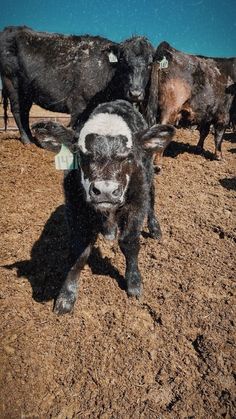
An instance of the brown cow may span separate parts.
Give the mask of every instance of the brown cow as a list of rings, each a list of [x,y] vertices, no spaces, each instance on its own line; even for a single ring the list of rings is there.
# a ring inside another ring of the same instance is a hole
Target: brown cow
[[[190,55],[177,50],[172,47],[166,42],[162,42],[158,47],[155,54],[151,77],[150,90],[146,111],[147,122],[152,126],[158,119],[161,124],[170,124],[184,126],[193,125],[197,125],[200,133],[200,138],[197,145],[197,150],[202,152],[205,139],[209,132],[211,124],[214,126],[215,136],[215,152],[214,157],[219,161],[222,157],[221,149],[222,139],[225,129],[229,122],[229,114],[235,92],[235,84],[228,72],[224,70],[219,60],[200,56]],[[154,162],[155,166],[160,167],[160,156],[156,155]],[[234,65],[233,59],[229,59],[229,64],[233,65]]]

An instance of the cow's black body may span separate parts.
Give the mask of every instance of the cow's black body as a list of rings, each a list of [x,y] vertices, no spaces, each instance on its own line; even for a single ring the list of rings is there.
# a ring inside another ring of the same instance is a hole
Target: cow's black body
[[[97,36],[68,36],[34,31],[26,27],[7,27],[0,35],[0,71],[3,83],[5,97],[9,97],[13,114],[20,132],[22,141],[27,144],[31,138],[31,133],[29,127],[29,111],[33,102],[46,109],[57,112],[63,112],[71,114],[71,126],[75,126],[78,120],[85,120],[91,111],[100,103],[118,98],[126,98],[131,101],[139,101],[143,99],[146,85],[148,81],[154,50],[146,38],[142,37],[135,37],[120,44],[115,43],[107,39]]]
[[[221,72],[232,79],[235,85],[236,83],[236,57],[225,58],[211,57],[200,56],[199,57],[209,60],[209,59],[216,63],[220,71]],[[234,95],[234,98],[232,104],[230,108],[230,121],[234,128],[235,130],[236,124],[236,95]],[[235,91],[235,86],[234,89]]]
[[[200,56],[190,55],[177,50],[164,41],[157,47],[153,65],[149,99],[147,107],[147,119],[150,124],[155,123],[156,118],[162,123],[169,123],[180,126],[197,125],[200,132],[200,138],[198,144],[198,151],[202,150],[205,139],[209,132],[210,124],[214,125],[215,135],[215,159],[221,159],[221,144],[224,131],[229,122],[235,90],[236,70],[235,65],[236,59],[232,58],[227,59],[209,58]],[[164,56],[168,61],[168,68],[160,68],[160,63]]]
[[[71,269],[57,299],[55,308],[58,313],[63,313],[72,310],[76,297],[77,279],[90,253],[99,232],[113,240],[117,235],[120,247],[125,256],[126,262],[126,277],[128,294],[132,296],[139,296],[141,292],[141,276],[138,268],[139,236],[145,218],[147,215],[149,231],[152,237],[160,238],[160,227],[154,213],[154,194],[152,155],[154,150],[164,147],[173,137],[174,129],[170,126],[156,126],[149,128],[140,113],[133,109],[132,105],[126,101],[119,100],[103,104],[97,107],[88,120],[76,135],[78,139],[74,149],[79,148],[80,169],[65,173],[64,186],[66,205],[66,212],[71,235]],[[42,142],[46,137],[48,145],[50,137],[54,141],[66,144],[71,147],[73,132],[52,122],[36,124],[33,129],[37,138]]]

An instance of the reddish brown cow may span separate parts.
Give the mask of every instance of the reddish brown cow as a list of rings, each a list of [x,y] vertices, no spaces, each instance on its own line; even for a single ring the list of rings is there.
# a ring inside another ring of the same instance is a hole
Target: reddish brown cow
[[[149,124],[153,125],[157,119],[163,124],[168,124],[187,126],[192,124],[197,125],[200,133],[200,137],[197,147],[198,151],[202,151],[205,139],[209,132],[210,125],[214,125],[215,137],[215,152],[214,157],[219,161],[222,157],[221,149],[222,139],[225,129],[229,122],[229,114],[235,92],[235,85],[229,74],[221,68],[216,59],[196,56],[183,53],[173,48],[167,42],[162,42],[158,47],[155,55],[151,78],[150,91],[146,112],[146,116]],[[153,165],[160,166],[160,156],[156,155]]]

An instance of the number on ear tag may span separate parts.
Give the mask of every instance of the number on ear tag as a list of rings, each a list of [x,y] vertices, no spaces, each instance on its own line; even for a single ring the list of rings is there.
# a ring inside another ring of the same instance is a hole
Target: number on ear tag
[[[64,144],[62,144],[60,152],[55,156],[55,166],[57,170],[73,170],[78,169],[78,162],[77,155],[72,153]]]
[[[165,56],[164,56],[162,60],[159,62],[160,66],[160,69],[168,68],[168,61]]]

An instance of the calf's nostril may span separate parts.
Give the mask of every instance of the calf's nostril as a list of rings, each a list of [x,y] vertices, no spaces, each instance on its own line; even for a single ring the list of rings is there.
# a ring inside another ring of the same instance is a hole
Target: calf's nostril
[[[100,196],[101,192],[99,189],[94,186],[92,188],[92,192],[93,194],[98,196],[99,194]]]

